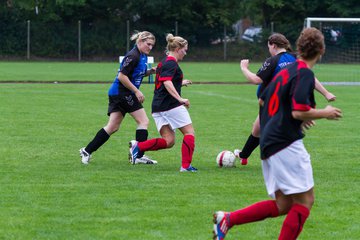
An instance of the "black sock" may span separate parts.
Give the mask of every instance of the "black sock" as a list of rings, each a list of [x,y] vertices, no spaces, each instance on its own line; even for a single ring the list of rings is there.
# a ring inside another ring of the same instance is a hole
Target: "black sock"
[[[146,141],[148,137],[148,133],[147,129],[137,129],[136,132],[136,141],[141,142]],[[141,158],[144,154],[144,152],[140,151],[139,150],[138,157],[139,158]]]
[[[106,131],[103,128],[99,130],[93,140],[86,146],[85,151],[89,153],[90,155],[93,151],[94,152],[106,142],[110,137]]]
[[[251,133],[247,140],[240,154],[240,158],[248,158],[257,147],[259,144],[259,139],[258,137],[254,137]]]
[[[136,141],[141,142],[146,141],[148,137],[148,133],[147,129],[137,129],[136,132]]]

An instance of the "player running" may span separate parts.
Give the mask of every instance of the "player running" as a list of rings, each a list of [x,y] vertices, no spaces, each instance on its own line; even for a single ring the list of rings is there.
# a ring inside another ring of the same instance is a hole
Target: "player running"
[[[130,143],[130,151],[129,160],[133,163],[137,156],[146,151],[153,151],[161,149],[170,148],[175,144],[175,130],[178,129],[182,132],[183,136],[181,151],[182,160],[180,172],[195,172],[198,170],[191,165],[195,144],[195,134],[191,119],[187,108],[190,108],[190,100],[181,97],[181,90],[182,86],[186,86],[192,82],[183,78],[183,72],[178,64],[186,55],[188,48],[188,42],[184,38],[170,34],[166,35],[167,47],[167,56],[157,65],[154,95],[152,105],[152,115],[161,137],[141,142],[133,140]]]
[[[274,76],[282,69],[286,66],[292,63],[296,60],[296,55],[293,53],[289,42],[285,36],[279,33],[273,33],[268,39],[268,49],[271,56],[270,58],[266,59],[262,66],[256,74],[251,72],[249,69],[249,60],[245,59],[241,60],[240,65],[242,71],[247,80],[252,83],[258,85],[257,96],[258,98],[268,85]],[[233,150],[236,157],[240,158],[242,166],[248,164],[248,159],[252,153],[257,147],[259,145],[260,131],[259,114],[253,124],[252,131],[242,149],[242,150],[237,149]],[[326,90],[316,78],[316,83],[315,88],[329,101],[334,101],[336,98],[336,96]]]
[[[139,89],[143,79],[143,77],[155,73],[155,68],[147,70],[147,56],[152,49],[155,43],[155,36],[151,33],[147,31],[143,31],[133,34],[130,40],[137,40],[134,48],[127,53],[122,61],[117,75],[108,92],[109,101],[108,108],[108,113],[109,119],[107,125],[99,130],[92,141],[85,147],[80,149],[81,162],[84,164],[88,164],[91,158],[91,154],[104,144],[109,139],[112,134],[118,130],[127,112],[133,117],[137,124],[136,135],[136,140],[140,142],[147,140],[148,134],[147,127],[148,129],[149,120],[142,105],[145,99],[144,95]],[[157,162],[142,154],[139,154],[135,160],[134,158],[134,163],[156,164]]]
[[[214,239],[223,240],[230,229],[234,226],[276,217],[283,215],[287,215],[283,223],[278,240],[295,240],[301,232],[312,207],[315,198],[313,190],[314,184],[310,157],[303,144],[304,133],[302,128],[304,124],[311,125],[313,120],[324,118],[331,120],[336,120],[342,117],[341,110],[332,106],[328,106],[323,109],[315,109],[314,89],[316,84],[314,74],[311,69],[325,52],[324,35],[315,28],[308,28],[303,30],[297,41],[297,48],[299,55],[299,59],[278,73],[261,96],[260,101],[263,107],[261,114],[261,134],[260,143],[263,174],[267,191],[274,200],[267,200],[258,202],[245,208],[230,212],[217,211],[214,215]]]

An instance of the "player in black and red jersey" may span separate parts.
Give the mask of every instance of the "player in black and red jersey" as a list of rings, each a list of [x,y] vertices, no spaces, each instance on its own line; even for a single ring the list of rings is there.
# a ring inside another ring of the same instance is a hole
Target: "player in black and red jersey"
[[[257,96],[258,98],[266,88],[274,76],[282,69],[286,66],[292,63],[296,60],[296,55],[293,53],[289,42],[285,36],[279,33],[273,33],[268,39],[268,49],[271,56],[266,60],[256,74],[251,72],[249,69],[249,60],[245,59],[241,60],[240,65],[242,71],[248,81],[254,84],[259,85],[257,92]],[[259,116],[258,115],[253,125],[253,129],[246,142],[242,149],[243,150],[235,149],[234,152],[235,156],[241,159],[241,164],[246,165],[249,157],[259,144],[260,132]],[[316,80],[316,89],[329,101],[334,101],[336,97],[330,92],[326,90],[318,80]]]
[[[224,239],[229,229],[233,226],[263,220],[270,217],[276,217],[287,214],[285,219],[278,240],[294,240],[298,237],[309,214],[315,199],[313,189],[314,184],[310,156],[303,145],[303,125],[310,126],[313,120],[324,118],[337,121],[342,115],[341,110],[332,106],[328,106],[323,109],[315,109],[314,89],[315,85],[315,78],[311,69],[325,52],[324,36],[320,31],[314,28],[308,28],[303,30],[297,41],[297,48],[300,58],[294,63],[279,72],[274,78],[260,98],[263,109],[260,115],[261,131],[260,146],[261,150],[263,175],[268,194],[275,199],[258,202],[245,208],[232,212],[219,211],[214,214],[214,233],[216,239]]]
[[[183,78],[183,74],[181,69],[178,64],[186,55],[188,48],[188,42],[181,37],[168,34],[166,38],[167,42],[167,57],[160,62],[157,67],[154,95],[152,105],[152,115],[155,121],[158,130],[162,138],[151,139],[143,142],[138,142],[133,139],[130,143],[130,158],[133,162],[139,153],[147,151],[152,151],[161,149],[170,148],[175,144],[175,130],[178,129],[184,134],[181,150],[182,154],[182,162],[180,172],[195,172],[198,170],[191,165],[195,144],[194,128],[187,108],[190,107],[190,100],[181,97],[181,90],[182,86],[186,86],[192,82]]]

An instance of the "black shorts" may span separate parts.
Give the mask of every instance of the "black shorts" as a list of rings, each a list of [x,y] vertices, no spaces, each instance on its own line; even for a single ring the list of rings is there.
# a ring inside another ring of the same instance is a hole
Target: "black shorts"
[[[121,112],[124,117],[126,113],[130,113],[143,108],[143,105],[138,101],[137,97],[133,94],[129,94],[127,95],[126,95],[109,96],[108,112],[108,116],[113,112]]]

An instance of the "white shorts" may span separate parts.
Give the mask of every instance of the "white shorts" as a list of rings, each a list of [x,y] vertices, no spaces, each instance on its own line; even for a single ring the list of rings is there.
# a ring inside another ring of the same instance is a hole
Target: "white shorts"
[[[262,160],[262,166],[263,174],[267,191],[270,197],[275,198],[275,192],[279,190],[286,195],[306,192],[314,186],[314,183],[310,156],[304,146],[302,139],[294,142],[289,146],[265,160]]]
[[[174,131],[179,128],[183,127],[192,123],[190,116],[185,106],[180,106],[170,110],[161,112],[152,113],[153,118],[154,118],[157,129],[160,133],[160,129],[165,125],[170,125],[173,131]]]

